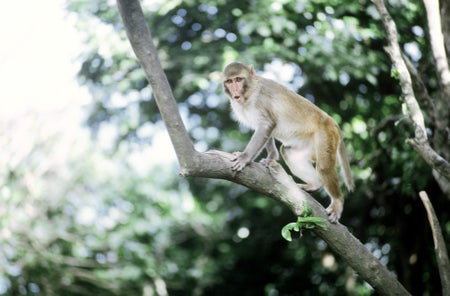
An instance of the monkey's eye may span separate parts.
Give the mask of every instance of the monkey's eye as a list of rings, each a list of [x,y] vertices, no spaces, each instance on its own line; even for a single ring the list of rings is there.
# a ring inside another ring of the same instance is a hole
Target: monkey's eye
[[[243,80],[243,78],[241,77],[237,77],[235,78],[236,82],[239,82]]]
[[[233,81],[230,79],[229,79],[225,80],[226,85],[227,84],[229,84]]]

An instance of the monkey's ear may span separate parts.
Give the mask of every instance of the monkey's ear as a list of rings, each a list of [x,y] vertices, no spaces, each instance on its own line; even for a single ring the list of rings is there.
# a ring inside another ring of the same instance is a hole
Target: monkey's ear
[[[249,71],[251,76],[256,77],[257,76],[255,71],[253,65],[249,65]]]

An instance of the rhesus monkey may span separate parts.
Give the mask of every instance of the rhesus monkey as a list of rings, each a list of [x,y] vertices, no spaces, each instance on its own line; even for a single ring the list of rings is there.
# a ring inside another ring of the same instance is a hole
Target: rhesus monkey
[[[349,163],[337,123],[326,113],[305,98],[274,81],[257,75],[252,66],[248,67],[240,62],[233,62],[226,66],[223,72],[223,87],[226,94],[230,99],[232,109],[240,122],[255,131],[250,141],[243,152],[235,152],[232,167],[236,171],[240,171],[260,154],[264,147],[267,151],[267,157],[260,162],[266,165],[271,161],[277,161],[279,157],[274,138],[282,143],[280,151],[283,158],[293,174],[303,180],[306,184],[299,184],[300,188],[307,191],[314,191],[324,186],[332,200],[327,211],[331,223],[337,223],[343,210],[344,199],[340,187],[335,167],[338,158],[340,164],[343,178],[349,191],[353,190],[354,186]]]

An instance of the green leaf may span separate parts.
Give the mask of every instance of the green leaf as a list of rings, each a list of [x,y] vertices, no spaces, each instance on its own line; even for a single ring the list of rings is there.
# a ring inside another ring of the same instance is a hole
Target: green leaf
[[[299,230],[299,228],[297,222],[291,222],[284,226],[281,231],[282,237],[288,241],[292,241],[292,239],[290,231],[293,230],[298,232]]]
[[[324,218],[312,216],[312,209],[306,201],[303,206],[304,210],[301,216],[297,216],[297,221],[289,223],[284,226],[281,231],[282,237],[288,241],[292,241],[291,230],[295,231],[301,234],[303,229],[312,229],[316,227],[321,228],[325,230],[327,229]]]
[[[320,217],[298,217],[297,223],[300,227],[301,228],[312,229],[316,227],[319,227],[326,230],[325,219]]]

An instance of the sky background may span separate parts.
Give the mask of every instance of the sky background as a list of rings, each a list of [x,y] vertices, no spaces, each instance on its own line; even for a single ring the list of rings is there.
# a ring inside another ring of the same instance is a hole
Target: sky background
[[[86,90],[77,84],[76,77],[80,62],[76,60],[82,46],[81,34],[76,31],[74,24],[74,16],[69,16],[65,10],[64,0],[48,0],[44,1],[27,0],[23,1],[8,1],[3,4],[0,13],[0,113],[1,118],[13,116],[30,110],[47,111],[54,110],[72,105],[74,109],[78,109],[89,101],[89,96]]]
[[[16,120],[23,121],[26,114],[37,114],[45,119],[47,125],[53,126],[65,131],[69,130],[72,137],[78,137],[86,132],[83,123],[87,106],[91,100],[91,96],[85,87],[79,85],[76,77],[82,63],[78,58],[83,49],[82,34],[75,29],[75,14],[68,14],[65,8],[65,0],[48,0],[42,1],[30,0],[5,2],[0,10],[0,131],[5,120]],[[152,143],[141,151],[130,156],[138,169],[146,169],[156,163],[174,162],[175,155],[167,133],[164,127],[156,130]],[[115,134],[115,129],[111,126],[105,125],[105,133],[100,133],[97,143],[102,147],[109,146]]]

